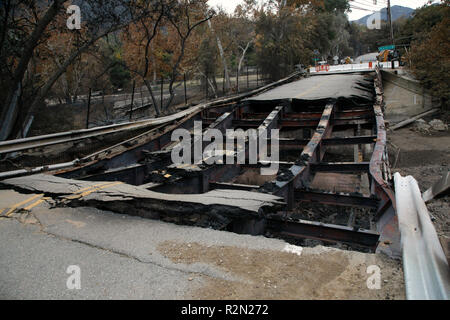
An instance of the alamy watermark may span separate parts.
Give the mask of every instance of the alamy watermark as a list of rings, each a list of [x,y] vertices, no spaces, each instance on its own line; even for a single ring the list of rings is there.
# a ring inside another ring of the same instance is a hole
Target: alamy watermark
[[[182,165],[203,164],[211,165],[216,164],[225,164],[230,165],[237,164],[244,165],[246,164],[255,165],[259,163],[263,165],[261,169],[261,175],[277,175],[279,168],[279,129],[273,129],[269,131],[265,129],[250,129],[246,131],[241,129],[235,130],[227,128],[224,139],[224,133],[218,129],[208,129],[204,134],[201,120],[194,123],[194,133],[192,138],[191,132],[186,129],[176,129],[172,134],[172,142],[179,142],[172,150],[171,156],[173,164],[180,166]]]
[[[81,269],[78,265],[72,265],[67,268],[66,273],[70,275],[66,281],[66,285],[68,290],[80,290],[81,288]]]
[[[366,269],[367,274],[370,274],[366,282],[367,286],[368,289],[373,290],[380,290],[381,288],[381,270],[379,266],[375,265],[371,265]]]
[[[67,11],[65,12],[70,15],[68,19],[66,24],[68,29],[71,30],[80,30],[81,28],[81,11],[79,6],[75,5],[71,5],[67,7]]]

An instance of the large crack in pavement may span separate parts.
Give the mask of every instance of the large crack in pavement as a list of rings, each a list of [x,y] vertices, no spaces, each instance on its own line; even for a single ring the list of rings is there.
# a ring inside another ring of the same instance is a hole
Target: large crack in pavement
[[[35,214],[31,211],[20,210],[19,212],[15,213],[15,216],[7,217],[1,217],[0,220],[5,219],[14,220],[23,225],[29,224],[38,226],[41,233],[55,238],[62,241],[66,241],[75,243],[90,247],[91,248],[114,254],[124,258],[131,259],[140,263],[156,266],[166,270],[179,272],[187,275],[191,275],[195,274],[226,281],[229,281],[231,277],[220,272],[211,271],[211,267],[205,267],[203,270],[198,268],[197,266],[185,268],[167,265],[153,261],[150,259],[146,260],[122,251],[104,247],[82,240],[71,238],[47,231],[45,226]],[[32,222],[26,221],[27,218],[23,219],[23,214],[26,214],[33,217],[36,222]]]

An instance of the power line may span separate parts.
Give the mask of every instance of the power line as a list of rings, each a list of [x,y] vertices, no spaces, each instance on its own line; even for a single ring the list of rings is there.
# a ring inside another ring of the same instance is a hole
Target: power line
[[[387,0],[378,0],[375,2],[371,0],[359,0],[357,1],[365,5],[378,7],[379,6],[383,6],[387,5]],[[356,0],[349,0],[349,2],[356,2]]]
[[[377,5],[367,3],[361,1],[368,1],[366,0],[359,0],[357,1],[353,0],[349,2],[350,6],[351,9],[360,10],[366,11],[373,12],[379,11],[385,8],[384,5],[381,4]]]
[[[379,10],[376,10],[370,9],[359,7],[360,6],[351,5],[350,8],[353,9],[365,11],[371,12],[375,12]]]
[[[370,8],[383,8],[385,7],[384,4],[376,4],[364,2],[363,0],[360,0],[356,1],[350,1],[352,2],[362,6],[366,6]]]
[[[375,6],[383,6],[387,4],[387,1],[385,0],[382,1],[380,0],[375,1],[371,0],[357,0],[364,3],[368,5]],[[355,0],[349,0],[352,2]]]

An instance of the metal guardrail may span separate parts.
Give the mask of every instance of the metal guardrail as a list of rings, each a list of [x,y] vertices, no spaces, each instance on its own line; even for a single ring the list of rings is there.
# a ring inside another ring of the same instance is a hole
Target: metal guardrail
[[[450,271],[448,263],[440,242],[424,201],[423,201],[417,181],[412,176],[403,177],[397,172],[394,177],[396,193],[397,211],[401,235],[401,240],[403,252],[403,261],[407,299],[412,300],[449,300],[450,296]]]
[[[112,125],[81,130],[71,131],[33,137],[0,142],[0,153],[8,153],[21,151],[34,148],[63,143],[84,139],[91,138],[96,136],[109,134],[124,130],[132,130],[150,126],[154,126],[179,119],[192,112],[190,108],[189,110],[183,111],[174,115],[155,119],[149,119],[136,122]]]

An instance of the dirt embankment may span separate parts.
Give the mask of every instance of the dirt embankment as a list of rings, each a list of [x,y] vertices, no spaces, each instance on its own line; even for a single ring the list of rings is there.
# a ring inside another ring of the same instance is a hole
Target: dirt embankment
[[[391,155],[391,162],[395,163],[397,153],[399,155],[396,167],[393,171],[399,172],[404,176],[411,175],[418,181],[421,191],[424,192],[436,183],[444,174],[450,170],[450,132],[435,132],[427,135],[413,131],[411,127],[407,127],[389,134],[389,140],[398,148],[400,152],[393,147],[390,153]],[[428,204],[428,208],[437,231],[440,237],[445,237],[450,238],[450,222],[449,213],[450,211],[449,196],[441,199],[435,200]]]

